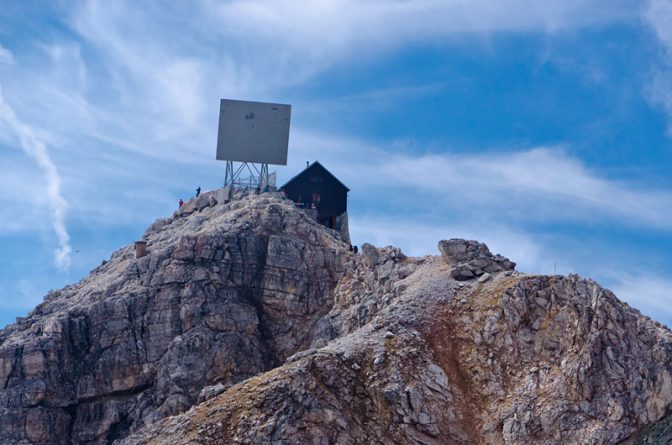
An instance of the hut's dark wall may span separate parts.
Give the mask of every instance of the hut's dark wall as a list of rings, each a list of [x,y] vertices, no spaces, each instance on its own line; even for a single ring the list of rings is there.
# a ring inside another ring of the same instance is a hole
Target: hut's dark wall
[[[327,221],[340,215],[347,211],[347,197],[348,189],[330,173],[318,163],[314,163],[282,187],[288,198],[309,208],[314,203],[319,215],[320,220],[323,224],[331,226]]]

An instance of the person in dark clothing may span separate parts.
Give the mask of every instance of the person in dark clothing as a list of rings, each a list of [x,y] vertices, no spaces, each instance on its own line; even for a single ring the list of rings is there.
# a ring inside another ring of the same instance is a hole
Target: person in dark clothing
[[[179,207],[177,208],[181,208],[184,204],[183,200],[181,199],[179,199],[178,205]]]
[[[354,246],[353,247],[354,253],[357,254],[358,252],[358,246],[356,245]]]
[[[196,197],[198,197],[200,195],[201,189],[199,185],[196,190]]]

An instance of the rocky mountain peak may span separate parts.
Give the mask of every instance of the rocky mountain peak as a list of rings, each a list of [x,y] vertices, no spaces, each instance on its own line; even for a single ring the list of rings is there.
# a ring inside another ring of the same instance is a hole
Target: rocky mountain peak
[[[308,211],[298,209],[279,194],[237,194],[227,203],[217,190],[190,201],[170,218],[157,220],[145,233],[148,255],[137,259],[131,245],[119,250],[81,282],[50,293],[28,317],[0,331],[0,443],[52,444],[69,443],[169,444],[186,443],[416,443],[421,444],[616,443],[665,419],[672,403],[671,334],[668,329],[638,313],[592,281],[575,276],[540,276],[517,273],[514,263],[477,242],[456,239],[439,241],[440,256],[408,257],[395,247],[361,246],[361,254],[353,253],[344,235],[319,225]]]

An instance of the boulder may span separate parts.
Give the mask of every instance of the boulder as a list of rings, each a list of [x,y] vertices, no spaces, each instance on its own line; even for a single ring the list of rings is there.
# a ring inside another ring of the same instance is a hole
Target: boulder
[[[460,239],[440,240],[438,246],[441,255],[445,262],[453,267],[452,274],[453,278],[459,281],[464,281],[479,277],[486,273],[492,273],[504,271],[513,271],[516,264],[508,259],[500,255],[493,255],[485,244],[476,241]]]

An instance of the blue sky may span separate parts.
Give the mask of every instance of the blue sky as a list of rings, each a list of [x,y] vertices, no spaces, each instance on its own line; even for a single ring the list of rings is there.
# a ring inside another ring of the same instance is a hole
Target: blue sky
[[[282,102],[293,104],[288,167],[276,167],[280,183],[294,175],[309,161],[319,160],[351,188],[349,208],[354,243],[395,244],[412,255],[437,254],[437,240],[454,237],[477,239],[517,262],[519,270],[534,273],[577,273],[597,280],[642,312],[669,325],[672,321],[672,1],[522,0],[316,0],[307,5],[287,0],[172,2],[40,2],[4,1],[0,26],[0,326],[9,323],[41,301],[47,291],[79,280],[117,248],[139,238],[149,223],[174,211],[178,199],[190,197],[198,184],[205,190],[221,186],[225,165],[214,160],[220,98]]]

